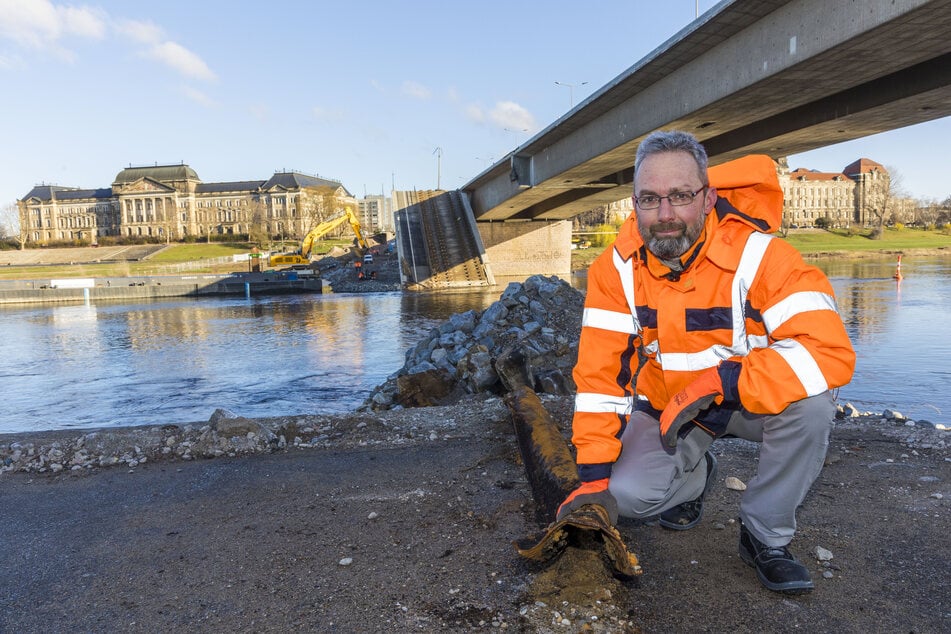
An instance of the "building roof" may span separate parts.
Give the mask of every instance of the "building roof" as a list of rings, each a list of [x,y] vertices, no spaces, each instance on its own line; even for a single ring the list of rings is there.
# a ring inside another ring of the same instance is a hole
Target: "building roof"
[[[804,168],[798,168],[788,173],[791,180],[819,181],[833,181],[837,180],[841,181],[848,180],[853,180],[845,174],[840,172],[838,173],[820,172],[815,170],[808,170]]]
[[[264,190],[274,187],[282,187],[286,189],[294,189],[310,187],[328,187],[336,190],[343,185],[339,181],[331,180],[299,173],[297,172],[277,172],[261,186]]]
[[[843,170],[844,173],[850,176],[876,171],[887,173],[887,169],[881,164],[866,158],[861,158],[846,166]]]
[[[73,187],[69,187],[54,185],[36,185],[21,200],[25,201],[34,198],[44,201],[59,200],[70,200],[92,198],[109,198],[113,195],[111,188],[84,189]]]
[[[212,193],[235,192],[243,192],[256,191],[264,185],[265,181],[257,180],[252,181],[240,181],[228,182],[206,183],[201,183],[196,186],[196,193]]]
[[[183,163],[176,165],[160,165],[125,168],[117,174],[113,184],[129,184],[145,178],[161,183],[186,180],[198,181],[195,192],[207,194],[234,192],[246,193],[261,190],[267,190],[275,187],[290,190],[306,188],[327,187],[336,190],[344,186],[338,181],[292,171],[276,172],[268,181],[254,180],[207,183],[202,183],[194,169]],[[37,185],[20,200],[34,198],[45,201],[90,198],[108,198],[113,196],[112,188],[85,189],[53,185]],[[347,195],[351,194],[343,188]]]
[[[196,172],[190,166],[183,164],[173,165],[131,167],[121,170],[114,180],[114,183],[127,183],[134,182],[144,177],[148,177],[160,182],[188,180],[200,180]]]
[[[55,196],[57,200],[66,200],[90,198],[100,198],[107,199],[112,197],[112,188],[98,188],[96,189],[72,189],[56,192]]]
[[[42,200],[52,200],[52,192],[72,189],[76,189],[55,185],[36,185],[20,200],[27,200],[32,198],[36,198]]]

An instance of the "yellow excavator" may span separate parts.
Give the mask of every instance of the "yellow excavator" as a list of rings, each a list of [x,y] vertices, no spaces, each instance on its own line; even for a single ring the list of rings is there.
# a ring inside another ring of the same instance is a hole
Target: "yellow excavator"
[[[310,255],[315,241],[349,220],[349,222],[356,237],[356,243],[361,254],[369,249],[369,244],[363,235],[359,221],[351,209],[347,207],[344,212],[321,223],[309,231],[304,238],[299,249],[293,252],[269,255],[269,266],[306,265],[310,263]]]

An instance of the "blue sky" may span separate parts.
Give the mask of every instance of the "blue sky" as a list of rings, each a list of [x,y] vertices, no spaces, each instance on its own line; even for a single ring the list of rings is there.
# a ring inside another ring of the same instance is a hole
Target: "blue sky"
[[[0,0],[0,91],[4,150],[0,156],[0,205],[10,204],[39,182],[81,187],[107,187],[124,166],[186,162],[207,182],[262,179],[283,168],[338,179],[356,197],[405,189],[457,188],[544,127],[645,56],[716,3],[709,1],[592,0],[587,2],[492,0],[461,2],[438,0],[249,3],[236,0],[92,1],[84,5],[45,0]],[[791,166],[838,172],[855,158],[866,157],[899,171],[909,195],[943,199],[951,194],[947,167],[935,139],[951,140],[951,117],[789,158]]]

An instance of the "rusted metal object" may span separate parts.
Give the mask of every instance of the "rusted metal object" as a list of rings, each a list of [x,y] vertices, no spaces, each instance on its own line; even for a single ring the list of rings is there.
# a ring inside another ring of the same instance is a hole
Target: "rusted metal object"
[[[513,388],[504,399],[511,413],[518,445],[539,514],[543,522],[555,517],[558,508],[567,495],[580,484],[576,464],[566,441],[535,392],[524,384]],[[581,507],[560,520],[553,522],[536,534],[516,541],[515,546],[520,555],[539,562],[546,562],[558,555],[570,544],[586,546],[593,542],[602,544],[604,553],[615,575],[624,578],[633,577],[641,573],[637,557],[629,552],[616,528],[612,524],[606,510],[599,505],[589,504]]]
[[[545,523],[553,519],[560,504],[580,483],[575,462],[566,441],[535,392],[527,386],[518,386],[506,395],[505,401],[511,412],[518,445],[540,517]]]
[[[604,507],[596,504],[590,504],[583,506],[536,534],[516,541],[515,546],[521,556],[540,562],[546,562],[554,558],[570,545],[585,547],[593,542],[603,546],[602,553],[606,558],[614,575],[623,578],[631,578],[641,574],[642,570],[636,556],[628,550],[618,531],[612,524]]]

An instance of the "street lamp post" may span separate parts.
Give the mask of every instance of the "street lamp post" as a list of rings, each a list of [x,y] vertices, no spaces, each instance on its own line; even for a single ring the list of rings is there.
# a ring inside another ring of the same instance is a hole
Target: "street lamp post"
[[[442,147],[436,147],[433,153],[437,156],[437,190],[441,189],[440,185],[441,183],[441,165]]]
[[[526,128],[518,130],[508,128],[504,128],[504,130],[508,132],[512,132],[514,136],[516,146],[520,145],[519,144],[519,140],[518,138],[519,132],[526,132],[529,130]]]
[[[556,81],[554,83],[557,85],[567,87],[569,88],[569,109],[573,108],[573,89],[576,85],[567,83]],[[589,82],[586,81],[579,84],[581,86],[585,85]]]

